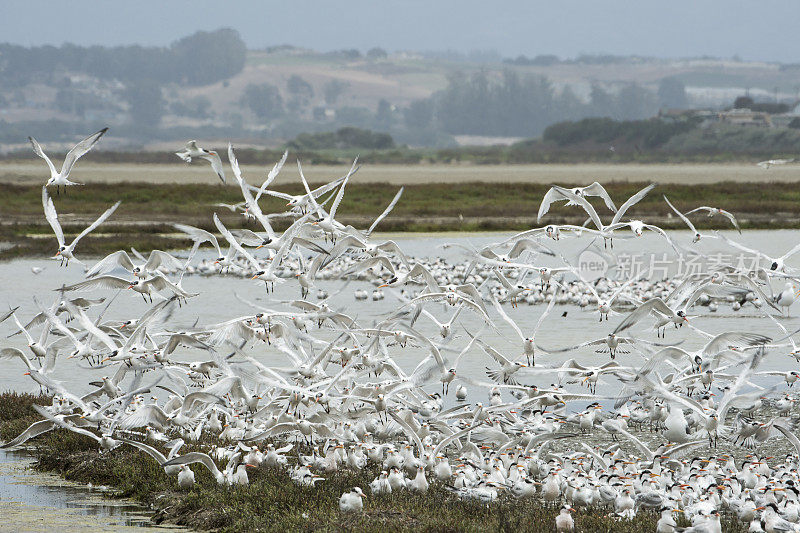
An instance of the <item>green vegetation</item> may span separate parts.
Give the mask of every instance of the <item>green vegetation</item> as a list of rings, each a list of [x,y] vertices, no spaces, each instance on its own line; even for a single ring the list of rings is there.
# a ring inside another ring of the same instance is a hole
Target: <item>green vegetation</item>
[[[553,143],[559,146],[592,145],[599,145],[606,150],[610,144],[625,144],[647,149],[656,148],[661,146],[675,136],[688,132],[696,128],[700,121],[694,118],[680,121],[666,121],[656,118],[634,121],[616,121],[609,118],[589,118],[574,122],[563,122],[552,125],[545,129],[543,136],[543,141]]]
[[[222,531],[476,531],[517,531],[552,532],[558,507],[536,500],[520,501],[506,495],[491,505],[460,501],[439,483],[434,483],[424,496],[405,491],[384,495],[369,495],[368,484],[379,472],[374,466],[359,472],[343,471],[323,476],[327,479],[313,487],[301,487],[294,484],[284,470],[263,467],[249,470],[250,485],[220,488],[206,470],[193,464],[197,482],[193,489],[183,492],[177,490],[175,480],[168,478],[158,464],[145,454],[125,445],[107,453],[99,454],[94,440],[63,430],[55,430],[32,440],[31,452],[37,460],[36,469],[57,473],[72,481],[112,487],[118,496],[132,498],[153,508],[155,522],[166,521],[200,529]],[[40,417],[30,407],[31,403],[50,404],[50,397],[6,392],[0,395],[0,438],[8,441]],[[632,533],[642,531],[653,531],[658,517],[656,513],[642,511],[632,521],[618,521],[608,516],[608,509],[592,508],[575,513],[576,531]],[[368,495],[364,500],[364,513],[345,514],[338,511],[338,497],[355,486],[360,486]],[[733,532],[745,531],[744,527],[725,518],[722,530]],[[199,449],[196,444],[188,443],[181,449],[182,453]]]
[[[163,186],[149,183],[88,184],[54,199],[68,236],[76,234],[117,199],[123,201],[117,211],[99,230],[82,240],[78,250],[78,257],[102,254],[133,246],[140,251],[189,246],[170,225],[175,222],[187,223],[215,232],[211,215],[216,211],[227,225],[238,227],[244,223],[242,217],[214,204],[236,204],[242,200],[238,187],[196,184]],[[380,231],[468,231],[523,230],[549,223],[583,223],[586,217],[580,210],[555,206],[541,224],[536,223],[536,212],[548,185],[525,183],[463,183],[459,184],[407,184],[401,201],[379,227]],[[697,185],[664,184],[629,211],[630,218],[640,217],[666,228],[681,228],[682,224],[669,210],[661,195],[666,194],[678,209],[687,210],[700,204],[718,206],[733,212],[743,228],[800,228],[800,183],[745,183],[723,182]],[[0,258],[53,255],[56,247],[52,231],[42,217],[40,186],[0,184],[0,242],[10,242],[17,245],[0,253]],[[391,200],[399,186],[382,183],[351,183],[336,216],[341,222],[367,228],[375,217]],[[625,199],[644,187],[645,183],[611,182],[604,185],[614,199]],[[730,226],[725,218],[697,216],[694,220],[698,228],[726,229]],[[260,202],[265,213],[283,212],[286,202],[265,195]],[[273,226],[279,230],[286,228],[292,219],[274,219]],[[300,184],[280,188],[292,194],[303,193]],[[597,203],[601,213],[606,209]]]
[[[763,155],[768,153],[779,154],[786,154],[793,158],[800,150],[800,131],[793,128],[778,128],[744,127],[733,125],[724,125],[720,124],[713,127],[691,130],[682,135],[674,136],[662,146],[664,152],[680,154],[709,156],[728,153]]]

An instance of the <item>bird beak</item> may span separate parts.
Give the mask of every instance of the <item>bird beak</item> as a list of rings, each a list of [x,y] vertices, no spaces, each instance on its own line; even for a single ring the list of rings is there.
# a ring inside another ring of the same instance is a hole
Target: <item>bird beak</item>
[[[388,284],[383,284],[378,287],[379,288],[383,288],[388,286]]]
[[[257,250],[263,247],[264,246],[263,244],[256,247]]]
[[[56,252],[55,256],[59,256],[61,253],[60,249],[59,251]]]
[[[256,279],[258,276],[259,275],[255,275],[250,278],[252,281],[252,279]]]
[[[22,375],[29,375],[27,376],[31,375],[31,372],[30,371],[26,372]]]

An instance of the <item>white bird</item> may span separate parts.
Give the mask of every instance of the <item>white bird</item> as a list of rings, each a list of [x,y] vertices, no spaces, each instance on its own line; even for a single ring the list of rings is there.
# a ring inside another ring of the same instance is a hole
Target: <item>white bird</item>
[[[361,512],[363,509],[363,499],[364,495],[362,491],[359,487],[354,487],[351,491],[343,494],[342,495],[339,500],[339,509],[343,512]]]
[[[199,147],[196,140],[191,140],[186,143],[185,148],[175,154],[187,163],[191,163],[192,158],[200,158],[209,162],[212,168],[224,185],[226,180],[221,160],[217,152]]]
[[[50,159],[43,151],[39,143],[32,137],[27,137],[35,153],[40,157],[45,160],[50,170],[51,176],[48,180],[45,186],[55,185],[59,193],[61,185],[65,187],[75,185],[81,185],[68,179],[71,171],[78,159],[87,153],[99,140],[109,128],[104,128],[99,131],[89,136],[78,143],[67,153],[63,162],[61,170],[57,171],[54,165]]]
[[[691,210],[685,213],[687,216],[696,212],[705,211],[708,217],[712,217],[717,214],[720,214],[729,219],[738,232],[741,234],[741,230],[737,221],[733,214],[723,209],[705,206],[701,206]]]
[[[170,269],[177,269],[182,267],[183,263],[168,253],[160,250],[152,250],[146,262],[142,265],[135,265],[128,254],[123,250],[119,250],[108,255],[93,266],[86,274],[87,278],[113,270],[115,268],[120,267],[130,272],[136,277],[143,277],[154,274],[161,268]]]
[[[82,264],[82,262],[74,257],[73,253],[76,245],[81,239],[109,218],[122,202],[118,201],[95,220],[90,226],[85,229],[68,245],[66,244],[62,228],[58,220],[58,215],[52,200],[47,193],[46,187],[42,187],[42,199],[45,216],[52,229],[58,241],[59,247],[54,257],[60,258],[63,264],[65,259],[67,267],[71,259]]]
[[[756,165],[766,170],[770,168],[771,166],[784,165],[795,161],[795,159],[774,159],[770,160],[767,160],[756,163]]]
[[[596,196],[602,198],[607,208],[616,213],[617,209],[607,192],[601,184],[595,182],[588,186],[571,188],[571,192],[576,196],[584,198],[590,196]],[[550,205],[554,202],[567,200],[566,206],[576,205],[580,205],[564,195],[557,187],[551,187],[544,196],[537,214],[537,223],[549,211]]]
[[[574,512],[574,509],[565,504],[562,507],[555,519],[555,525],[557,533],[567,532],[571,532],[575,530],[574,520],[570,512]]]

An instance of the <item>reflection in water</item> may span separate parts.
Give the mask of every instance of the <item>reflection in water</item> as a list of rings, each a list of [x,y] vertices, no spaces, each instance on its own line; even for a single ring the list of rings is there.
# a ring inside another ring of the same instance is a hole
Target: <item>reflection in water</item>
[[[161,531],[169,530],[186,531],[175,527],[163,528],[151,525],[146,509],[128,500],[103,498],[104,488],[93,489],[86,486],[66,481],[54,475],[38,473],[30,468],[33,461],[24,451],[12,451],[0,450],[0,514],[4,518],[0,530],[50,531],[57,530],[61,533],[82,530],[125,531],[134,528],[140,533],[151,529]]]

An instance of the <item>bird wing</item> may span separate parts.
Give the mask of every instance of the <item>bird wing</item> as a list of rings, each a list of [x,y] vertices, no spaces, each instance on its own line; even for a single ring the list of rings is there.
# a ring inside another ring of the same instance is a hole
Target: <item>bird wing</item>
[[[800,243],[796,245],[790,250],[787,253],[780,257],[780,260],[784,261],[795,254],[800,251]]]
[[[513,290],[514,286],[508,281],[506,277],[501,274],[498,270],[494,270],[493,272],[495,276],[507,290]]]
[[[0,449],[6,449],[21,445],[28,440],[44,433],[50,431],[56,427],[56,424],[50,420],[42,420],[32,424],[23,432],[13,439],[0,446]]]
[[[614,212],[617,212],[617,209],[610,196],[603,186],[596,181],[588,186],[583,188],[584,195],[588,195],[595,196],[602,198],[607,208]]]
[[[153,447],[146,444],[140,442],[127,439],[123,437],[120,437],[119,440],[136,448],[146,453],[156,460],[160,465],[166,462],[167,458],[159,451]]]
[[[667,359],[675,361],[685,357],[687,360],[691,361],[691,355],[686,351],[678,347],[666,347],[652,354],[640,368],[638,374],[639,375],[646,375],[658,366],[662,362]]]
[[[754,255],[758,257],[764,257],[770,259],[770,258],[760,251],[745,247],[739,243],[727,238],[724,234],[718,233],[717,235],[724,241],[728,244],[744,252]]]
[[[42,199],[45,217],[53,230],[60,247],[65,245],[63,231],[58,220],[58,215],[52,200],[48,195],[46,187],[42,187]]]
[[[771,342],[771,338],[763,335],[744,332],[733,331],[720,334],[709,341],[701,351],[708,356],[716,354],[723,350],[727,350],[730,346],[743,347],[749,347],[761,345]]]
[[[487,344],[480,340],[476,338],[476,343],[489,355],[498,363],[501,365],[506,365],[510,364],[510,361],[496,350]]]
[[[125,250],[120,250],[107,255],[106,257],[99,261],[87,272],[85,277],[90,278],[98,274],[106,272],[118,266],[120,266],[126,270],[131,271],[136,268]]]
[[[496,310],[503,320],[511,326],[517,334],[519,336],[520,340],[524,341],[525,337],[522,332],[518,325],[507,315],[500,304],[496,299],[497,298],[492,298],[492,302]],[[555,298],[552,299],[555,300]]]
[[[234,151],[233,145],[229,142],[228,149],[228,155],[230,164],[240,188],[249,212],[255,215],[266,231],[270,239],[274,239],[275,235],[268,218],[264,215],[257,202],[253,197],[250,190],[251,188],[242,177],[240,167]]]
[[[28,139],[31,144],[36,155],[45,160],[51,172],[51,177],[58,174],[52,162],[49,157],[45,154],[38,141],[32,137],[28,137]]]
[[[583,207],[597,228],[597,229],[602,231],[604,227],[601,220],[593,206],[584,198],[577,195],[568,189],[557,186],[553,187],[566,198]]]
[[[694,234],[698,233],[695,227],[689,219],[681,212],[675,208],[665,195],[663,195],[666,202],[669,206],[689,228]]]
[[[720,209],[719,212],[724,216],[730,220],[730,221],[740,234],[741,234],[741,230],[737,221],[734,215],[726,210]]]
[[[260,199],[261,195],[277,176],[284,165],[287,159],[288,155],[288,150],[286,150],[279,161],[275,163],[273,167],[268,173],[267,177],[260,188],[255,198],[256,203]]]
[[[619,209],[614,216],[612,220],[612,224],[618,223],[630,207],[631,207],[643,199],[655,186],[655,183],[647,186],[635,194],[630,197]]]
[[[228,229],[223,224],[218,217],[216,213],[214,213],[213,218],[216,226],[224,237],[235,250],[247,259],[256,270],[261,270],[261,267],[258,261],[246,250],[242,247]]]
[[[33,370],[33,367],[26,355],[20,350],[16,348],[7,347],[0,349],[0,359],[18,357],[25,363],[29,370]]]
[[[61,170],[61,175],[65,176],[70,173],[72,168],[78,159],[87,153],[99,140],[106,132],[109,128],[104,128],[99,131],[87,137],[75,145],[66,155]]]
[[[404,191],[404,187],[401,187],[393,199],[387,207],[375,220],[369,228],[365,234],[370,235],[375,228],[394,208],[398,202]]]
[[[711,207],[705,206],[701,206],[686,212],[685,215],[689,215],[700,211],[705,211],[710,213],[715,212],[715,209]]]
[[[420,276],[424,279],[429,291],[433,292],[437,292],[441,290],[440,286],[430,271],[430,270],[420,263],[416,263],[408,273],[409,278]]]
[[[556,297],[553,297],[545,310],[539,318],[537,322],[536,326],[534,330],[534,338],[535,338],[544,320],[549,314],[552,310],[554,306],[556,301]]]
[[[553,187],[551,187],[546,193],[543,198],[539,208],[537,218],[538,223],[544,215],[549,211],[550,205],[554,202],[566,200],[567,198],[563,196],[560,192]]]
[[[510,251],[508,255],[510,259],[515,259],[521,255],[525,250],[532,249],[538,253],[542,253],[554,257],[555,253],[549,248],[531,239],[524,238],[517,241]]]
[[[76,291],[102,289],[127,289],[132,284],[125,279],[114,276],[105,275],[103,276],[99,276],[68,286],[57,289],[59,291],[65,292],[70,291]]]
[[[310,211],[303,216],[295,221],[290,227],[285,230],[280,239],[281,241],[281,245],[272,259],[266,270],[269,274],[275,271],[275,270],[288,255],[294,243],[294,239],[303,228],[303,226],[311,215]]]
[[[200,243],[205,242],[210,242],[215,248],[217,253],[217,257],[223,256],[216,237],[208,231],[195,227],[182,224],[173,224],[174,228],[190,236],[192,240]]]
[[[406,267],[410,269],[410,264],[406,255],[400,248],[395,241],[391,240],[387,240],[376,247],[378,249],[388,253],[393,254],[398,257],[399,257]]]
[[[150,271],[154,271],[161,266],[171,269],[176,268],[180,268],[184,265],[177,258],[166,252],[159,250],[152,250],[144,267],[145,270]]]
[[[318,217],[323,218],[325,213],[316,201],[316,198],[310,189],[303,173],[301,164],[299,158],[297,161],[298,170],[305,190],[306,190],[307,196],[312,205],[313,208],[316,212]]]
[[[653,310],[660,312],[668,316],[672,316],[674,313],[664,302],[661,298],[652,298],[641,305],[627,316],[615,329],[612,333],[616,334],[629,328],[649,314]]]
[[[783,434],[796,450],[796,453],[800,453],[800,440],[789,427],[784,426],[780,421],[773,422],[773,427],[775,428]]]
[[[65,305],[68,311],[82,326],[86,330],[108,347],[112,351],[117,350],[118,347],[108,334],[96,326],[86,315],[84,311],[72,304],[69,300],[65,300]]]
[[[81,232],[72,242],[70,246],[74,247],[78,242],[81,239],[101,224],[110,217],[121,203],[121,201],[117,201],[113,206],[108,209],[96,220],[88,227]]]
[[[357,170],[357,164],[358,158],[356,157],[352,165],[350,170],[342,182],[332,205],[329,213],[329,217],[333,220],[339,205],[343,197],[345,188],[350,176]]]
[[[13,318],[20,331],[24,334],[27,340],[29,345],[33,344],[34,340],[27,330],[25,328],[19,321],[16,316],[12,311],[9,315],[13,315]]]
[[[224,185],[226,183],[226,178],[224,173],[223,166],[221,160],[219,156],[216,152],[207,152],[200,155],[201,158],[207,160],[211,165],[212,169],[217,175]]]
[[[175,465],[180,465],[196,463],[201,463],[218,479],[222,474],[219,470],[211,457],[204,453],[200,452],[190,452],[183,455],[175,457],[164,462],[161,466],[163,467]]]
[[[392,418],[402,427],[407,436],[411,437],[417,446],[418,452],[420,455],[424,453],[425,448],[419,436],[409,424],[395,413],[387,410]]]
[[[616,289],[608,301],[610,306],[622,292],[627,288],[634,282],[638,280],[640,276],[634,276],[629,280]]]

